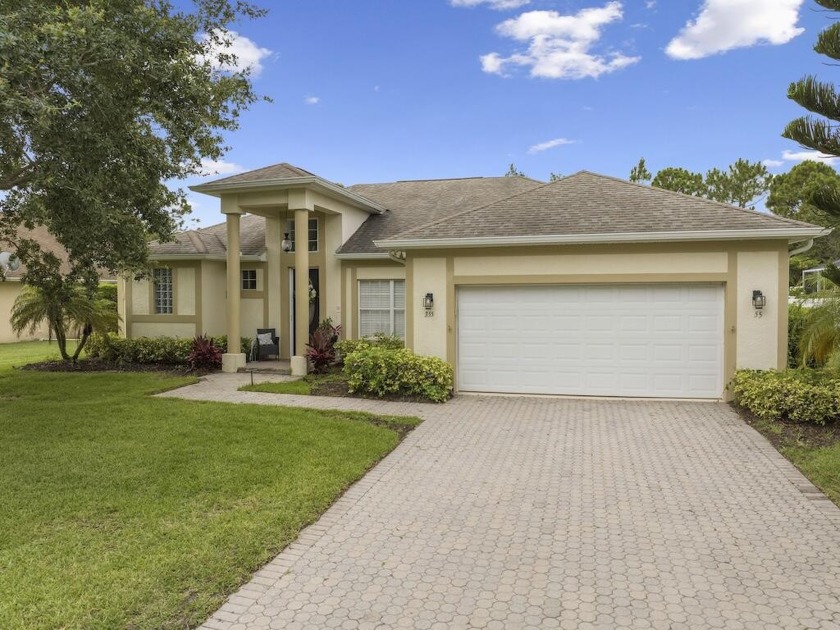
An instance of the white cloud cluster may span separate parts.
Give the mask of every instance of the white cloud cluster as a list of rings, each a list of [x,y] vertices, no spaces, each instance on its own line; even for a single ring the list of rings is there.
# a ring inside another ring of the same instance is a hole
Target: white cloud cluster
[[[696,18],[688,22],[680,32],[667,46],[666,53],[675,60],[698,59],[737,48],[766,43],[777,45],[784,44],[803,32],[797,25],[799,9],[805,0],[705,0]]]
[[[310,105],[315,105],[319,103],[320,101],[320,97],[316,96],[307,96],[304,100],[305,104]]]
[[[497,10],[503,10],[519,8],[530,3],[530,0],[450,0],[451,5],[455,7],[473,7],[485,4],[491,8]]]
[[[777,168],[783,166],[787,162],[799,162],[811,160],[825,163],[831,165],[837,164],[840,160],[837,156],[825,154],[818,151],[806,150],[796,151],[784,150],[780,159],[766,159],[761,162],[769,168]]]
[[[228,45],[211,46],[210,62],[214,69],[231,72],[242,72],[250,69],[252,76],[258,76],[263,68],[262,62],[274,53],[270,50],[259,46],[249,38],[239,34],[235,31],[229,31],[222,33],[216,33],[218,37]],[[234,62],[221,64],[217,57],[220,52],[235,58]],[[201,37],[206,42],[211,38],[207,33]]]
[[[542,152],[559,146],[573,144],[576,142],[565,138],[557,138],[555,139],[536,144],[527,149],[529,154],[534,154]]]
[[[598,54],[592,50],[601,37],[604,27],[623,18],[622,3],[613,0],[602,7],[584,9],[573,15],[563,15],[555,11],[530,11],[503,22],[495,28],[500,35],[528,45],[525,49],[506,57],[494,52],[481,57],[482,68],[486,73],[505,74],[508,68],[517,66],[530,68],[530,76],[560,79],[578,79],[588,77],[595,77],[624,68],[639,61],[640,57],[632,57],[616,52]]]
[[[201,161],[201,176],[220,175],[233,175],[244,171],[244,169],[241,165],[223,160],[214,160],[207,158],[203,158]]]

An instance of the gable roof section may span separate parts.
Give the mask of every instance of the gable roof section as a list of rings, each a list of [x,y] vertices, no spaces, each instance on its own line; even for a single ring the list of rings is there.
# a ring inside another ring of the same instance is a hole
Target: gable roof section
[[[189,189],[198,192],[219,197],[226,193],[248,192],[269,189],[309,188],[353,206],[373,214],[384,212],[384,208],[372,201],[355,193],[342,185],[325,179],[301,168],[287,163],[280,163],[193,186]]]
[[[340,255],[382,254],[382,250],[374,244],[374,240],[391,238],[396,235],[470,209],[485,205],[541,186],[542,182],[521,177],[495,177],[487,178],[475,178],[403,181],[377,184],[360,184],[349,187],[351,191],[377,202],[390,211],[382,215],[370,217],[338,251]]]
[[[792,241],[803,240],[828,233],[824,228],[793,220],[735,207],[701,198],[624,181],[619,179],[583,171],[569,177],[528,190],[516,195],[408,230],[389,238],[377,238],[377,245],[384,248],[468,246],[587,242],[636,242],[670,240],[709,240],[755,238],[786,238]]]

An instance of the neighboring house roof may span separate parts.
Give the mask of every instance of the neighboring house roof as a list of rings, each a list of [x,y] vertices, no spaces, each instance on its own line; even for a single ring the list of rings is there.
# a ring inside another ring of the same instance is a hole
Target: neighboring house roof
[[[382,215],[370,217],[338,251],[339,254],[362,254],[382,252],[373,242],[378,239],[386,239],[420,226],[505,198],[542,186],[542,182],[522,177],[496,177],[476,178],[404,181],[379,184],[360,184],[351,186],[350,190],[376,201],[390,211]]]
[[[20,240],[27,239],[36,241],[43,251],[53,252],[58,257],[61,262],[60,270],[64,275],[70,271],[67,251],[49,231],[45,226],[37,226],[31,230],[22,227],[18,229],[17,235]],[[21,265],[16,271],[7,270],[5,274],[6,280],[20,280],[26,271],[25,265]],[[14,246],[10,243],[0,239],[0,251],[9,251],[14,253]],[[100,276],[103,280],[116,280],[115,276],[104,271]]]
[[[582,171],[573,175],[501,200],[423,225],[389,238],[377,239],[377,245],[388,248],[567,242],[594,242],[766,238],[788,238],[793,241],[806,239],[829,232],[810,224],[661,189],[632,183],[612,177]]]

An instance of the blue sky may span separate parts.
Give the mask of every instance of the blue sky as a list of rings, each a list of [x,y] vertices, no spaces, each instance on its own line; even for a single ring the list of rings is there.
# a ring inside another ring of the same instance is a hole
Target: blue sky
[[[346,184],[415,179],[502,175],[512,162],[529,176],[546,181],[550,172],[569,174],[584,169],[625,178],[642,155],[653,172],[669,165],[702,171],[728,165],[739,158],[766,162],[774,173],[788,170],[809,153],[779,135],[787,122],[804,112],[786,97],[787,84],[810,72],[835,83],[840,73],[812,50],[818,32],[831,23],[831,16],[809,0],[286,0],[280,2],[255,1],[270,10],[267,18],[236,24],[235,48],[241,64],[253,67],[255,89],[274,101],[256,105],[241,117],[241,128],[227,137],[231,149],[220,163],[208,165],[207,180],[279,162],[290,162],[331,180]],[[194,216],[203,226],[219,221],[217,201],[193,194]]]

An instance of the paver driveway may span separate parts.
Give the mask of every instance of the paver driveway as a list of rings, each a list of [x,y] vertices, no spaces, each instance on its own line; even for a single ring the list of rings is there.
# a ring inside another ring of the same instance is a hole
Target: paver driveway
[[[461,397],[443,406],[398,407],[406,411],[420,410],[427,421],[295,543],[263,570],[204,625],[208,628],[670,628],[840,628],[840,512],[724,404],[704,403]],[[314,406],[341,403],[314,398],[287,397],[284,401]],[[228,399],[281,402],[276,396],[233,394]]]

